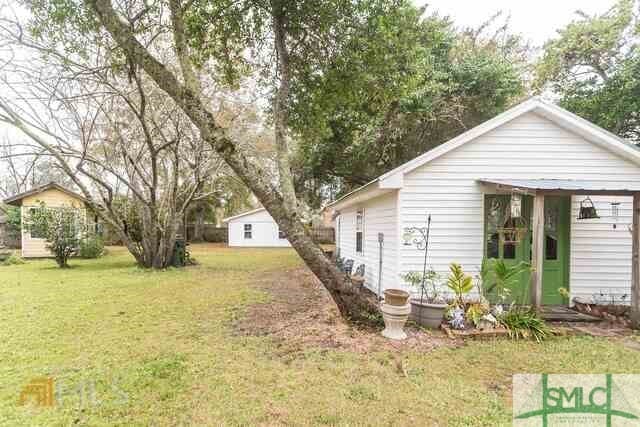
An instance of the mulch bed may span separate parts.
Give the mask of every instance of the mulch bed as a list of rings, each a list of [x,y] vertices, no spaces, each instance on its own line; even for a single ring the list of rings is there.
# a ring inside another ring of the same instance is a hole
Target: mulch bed
[[[508,339],[507,329],[455,331],[444,324],[442,330],[429,330],[417,327],[409,322],[405,328],[408,338],[403,341],[395,341],[384,338],[380,333],[382,327],[375,328],[370,326],[356,325],[346,322],[340,315],[329,294],[307,268],[301,267],[285,271],[279,271],[266,274],[257,279],[255,285],[270,295],[270,301],[251,305],[243,318],[237,321],[234,326],[236,334],[251,336],[268,336],[277,342],[283,355],[299,352],[310,349],[335,349],[361,353],[390,350],[395,351],[411,350],[428,351],[441,347],[453,347],[463,345],[466,339]],[[587,335],[597,337],[616,338],[627,337],[634,332],[617,322],[602,321],[598,322],[548,322],[558,336]]]
[[[395,341],[384,338],[379,334],[382,328],[354,325],[344,321],[328,293],[308,269],[303,267],[290,270],[269,273],[257,279],[256,286],[270,294],[271,301],[250,306],[245,316],[234,325],[237,334],[253,336],[269,336],[278,342],[284,354],[313,348],[338,349],[361,353],[389,350],[411,350],[429,351],[440,347],[457,345],[441,331],[431,331],[407,325],[405,330],[409,338],[403,341]]]

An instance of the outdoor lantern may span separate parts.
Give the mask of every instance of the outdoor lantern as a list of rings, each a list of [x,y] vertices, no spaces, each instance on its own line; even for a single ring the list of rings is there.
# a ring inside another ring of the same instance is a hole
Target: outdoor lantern
[[[514,193],[511,195],[510,202],[510,211],[511,215],[509,215],[513,218],[517,218],[521,217],[522,205],[522,196],[519,194]]]
[[[580,202],[580,207],[579,214],[577,219],[581,220],[584,219],[589,219],[600,218],[597,212],[594,204],[592,200],[588,197]]]
[[[413,236],[413,232],[411,229],[407,228],[405,228],[402,236],[404,243],[405,247],[406,246],[412,245],[411,244]]]

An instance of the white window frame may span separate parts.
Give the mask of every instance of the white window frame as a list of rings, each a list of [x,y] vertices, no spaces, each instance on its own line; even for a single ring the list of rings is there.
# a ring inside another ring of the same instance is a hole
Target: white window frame
[[[245,224],[247,223],[243,224],[243,238],[246,239],[252,239],[253,237],[253,228],[251,223]],[[248,232],[248,236],[247,238],[247,234]]]
[[[283,240],[287,240],[286,233],[278,228],[278,239]]]
[[[360,254],[364,254],[365,219],[365,208],[361,208],[356,211],[356,221],[355,228],[356,232],[355,237],[355,241],[356,253]],[[358,234],[360,234],[360,247],[358,251]]]

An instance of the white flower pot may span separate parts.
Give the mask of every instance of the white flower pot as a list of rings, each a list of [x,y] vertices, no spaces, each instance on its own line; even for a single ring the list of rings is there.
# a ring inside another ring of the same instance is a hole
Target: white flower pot
[[[407,304],[403,306],[395,306],[383,303],[381,309],[385,325],[385,329],[381,332],[384,337],[396,340],[402,340],[407,338],[406,333],[402,330],[411,312],[411,304]]]

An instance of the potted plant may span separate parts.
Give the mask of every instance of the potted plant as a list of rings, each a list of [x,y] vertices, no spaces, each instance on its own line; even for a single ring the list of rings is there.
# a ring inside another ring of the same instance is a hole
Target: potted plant
[[[415,272],[410,272],[401,276],[404,280],[412,286],[420,290],[420,297],[412,298],[410,301],[412,307],[411,312],[411,319],[419,325],[435,329],[440,327],[447,307],[446,301],[440,295],[438,287],[441,278],[433,269],[429,269],[425,273]]]

